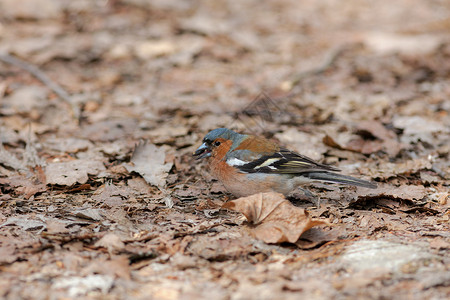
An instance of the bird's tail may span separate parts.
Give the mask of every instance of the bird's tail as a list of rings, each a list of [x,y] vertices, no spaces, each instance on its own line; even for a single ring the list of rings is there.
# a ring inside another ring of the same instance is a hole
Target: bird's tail
[[[312,172],[307,174],[307,175],[310,179],[327,182],[344,184],[369,188],[375,189],[378,185],[375,183],[345,175],[335,173],[327,172]]]

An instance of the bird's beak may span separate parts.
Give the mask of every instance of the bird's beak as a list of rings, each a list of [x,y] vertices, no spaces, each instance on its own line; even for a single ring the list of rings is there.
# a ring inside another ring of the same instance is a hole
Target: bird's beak
[[[211,150],[206,143],[203,143],[193,154],[193,156],[196,156],[196,159],[200,159],[208,157],[212,156],[211,155]]]

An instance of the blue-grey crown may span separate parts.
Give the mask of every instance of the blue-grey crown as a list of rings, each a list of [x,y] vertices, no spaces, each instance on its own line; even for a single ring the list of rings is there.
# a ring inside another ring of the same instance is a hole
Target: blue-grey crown
[[[218,128],[211,131],[207,134],[206,135],[204,139],[204,142],[211,142],[217,139],[218,138],[223,138],[227,140],[232,140],[234,144],[236,142],[238,143],[246,137],[246,135],[239,134],[229,129],[225,128]]]

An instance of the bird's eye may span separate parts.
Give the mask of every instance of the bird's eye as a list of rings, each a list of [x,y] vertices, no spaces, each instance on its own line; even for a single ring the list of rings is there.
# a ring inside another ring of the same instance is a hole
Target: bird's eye
[[[220,141],[216,141],[214,144],[216,147],[220,145],[222,143]]]

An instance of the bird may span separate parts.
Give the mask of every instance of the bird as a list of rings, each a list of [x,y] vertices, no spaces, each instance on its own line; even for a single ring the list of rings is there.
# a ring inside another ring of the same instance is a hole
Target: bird
[[[201,145],[192,154],[197,159],[207,159],[212,175],[218,179],[230,193],[237,197],[243,197],[266,192],[277,192],[287,196],[301,186],[315,182],[333,183],[364,187],[373,189],[377,187],[376,183],[337,173],[339,169],[332,166],[317,162],[308,157],[282,147],[272,141],[262,137],[238,133],[226,128],[217,128],[206,134]]]

